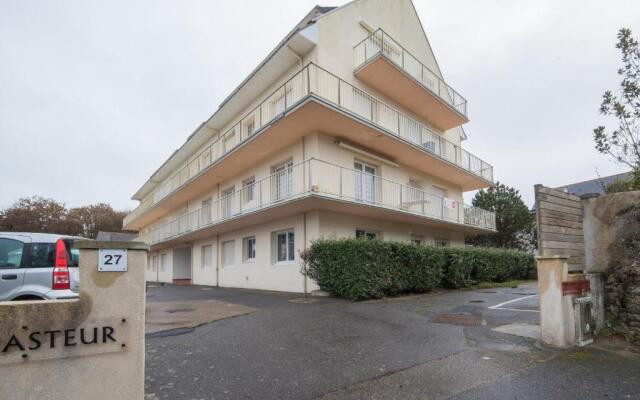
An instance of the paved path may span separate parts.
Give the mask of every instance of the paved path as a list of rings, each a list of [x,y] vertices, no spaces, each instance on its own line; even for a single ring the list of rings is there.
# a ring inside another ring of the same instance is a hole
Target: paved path
[[[256,308],[258,312],[205,325],[186,335],[147,338],[147,399],[447,399],[622,398],[640,398],[640,359],[637,355],[615,349],[590,349],[565,353],[539,349],[534,339],[498,332],[492,329],[514,323],[537,324],[535,284],[516,289],[493,289],[473,291],[445,291],[424,295],[355,303],[329,298],[306,300],[297,295],[232,289],[170,286],[148,289],[148,302],[211,299]],[[587,386],[594,386],[592,393],[583,391]]]

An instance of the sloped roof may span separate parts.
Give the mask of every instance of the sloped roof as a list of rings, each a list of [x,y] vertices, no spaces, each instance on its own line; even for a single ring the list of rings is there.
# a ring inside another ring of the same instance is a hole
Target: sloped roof
[[[595,179],[571,184],[555,188],[557,189],[578,196],[597,194],[601,195],[605,193],[605,188],[610,184],[617,181],[625,179],[629,173],[623,173]]]
[[[554,188],[563,191],[567,193],[575,195],[579,197],[591,195],[603,195],[607,186],[614,182],[626,179],[629,174],[629,172],[622,173],[613,175],[575,183]],[[531,210],[536,211],[536,204],[534,204]]]

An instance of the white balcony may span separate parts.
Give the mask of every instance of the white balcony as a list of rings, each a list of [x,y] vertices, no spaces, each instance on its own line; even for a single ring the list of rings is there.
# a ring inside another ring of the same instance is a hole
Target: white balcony
[[[472,190],[492,185],[493,179],[493,170],[492,166],[440,136],[421,123],[314,64],[308,64],[262,102],[172,176],[144,198],[140,205],[125,218],[124,226],[129,229],[138,229],[193,197],[208,190],[224,176],[248,168],[282,148],[293,143],[308,133],[321,131],[366,147],[408,166],[459,185],[464,190]],[[164,203],[162,212],[146,213],[151,209],[159,207],[160,203]],[[187,186],[193,190],[181,191]],[[210,173],[215,165],[216,173]]]
[[[441,78],[422,63],[382,30],[378,29],[372,33],[354,47],[354,72],[357,77],[386,95],[440,129],[447,130],[467,122],[467,101]]]
[[[192,240],[223,231],[266,221],[270,218],[276,218],[315,209],[324,209],[440,228],[453,228],[470,233],[481,233],[495,230],[495,217],[494,213],[464,204],[456,200],[439,197],[425,191],[377,176],[317,159],[310,159],[267,177],[217,200],[207,206],[187,213],[169,222],[155,227],[139,237],[151,245]]]

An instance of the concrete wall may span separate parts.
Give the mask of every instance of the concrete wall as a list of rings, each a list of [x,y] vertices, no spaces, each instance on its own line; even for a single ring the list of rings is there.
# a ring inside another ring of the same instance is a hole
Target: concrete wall
[[[336,138],[320,132],[308,136],[307,141],[307,154],[320,160],[328,161],[341,166],[352,169],[354,168],[354,161],[359,160],[377,167],[377,174],[383,178],[405,185],[409,184],[410,180],[420,184],[420,189],[432,193],[435,186],[442,188],[446,191],[446,197],[461,201],[463,200],[461,188],[451,183],[430,175],[425,174],[403,165],[394,166],[374,158],[368,157],[361,153],[356,153],[346,148],[338,146],[335,142]]]
[[[31,301],[0,303],[0,346],[7,351],[0,352],[0,400],[57,400],[104,399],[141,400],[144,395],[144,361],[145,273],[147,260],[146,245],[132,242],[86,242],[77,244],[80,249],[79,263],[81,288],[80,299],[59,301]],[[98,272],[98,248],[128,248],[128,272]],[[16,340],[23,344],[23,351],[11,340],[14,335]],[[96,331],[98,335],[96,343],[92,343]],[[49,345],[52,337],[55,347]]]
[[[415,225],[411,225],[378,219],[360,217],[323,210],[319,212],[319,219],[320,223],[319,232],[319,237],[325,239],[353,238],[356,234],[356,229],[363,229],[377,232],[382,240],[406,241],[410,241],[413,235],[420,236],[424,239],[425,243],[433,246],[435,239],[448,239],[451,246],[460,246],[464,245],[464,234],[453,231],[441,230]]]
[[[316,56],[317,64],[351,84],[374,95],[382,100],[425,124],[455,144],[460,144],[460,128],[456,128],[446,131],[441,131],[434,127],[427,121],[418,117],[389,98],[363,83],[354,76],[354,52],[353,47],[369,35],[369,31],[363,27],[363,23],[374,29],[381,28],[409,52],[440,77],[442,77],[436,60],[411,0],[361,0],[352,2],[336,11],[323,16],[317,21],[319,42],[316,48]],[[451,85],[456,88],[455,82]]]
[[[632,340],[640,344],[640,191],[611,194],[589,199],[583,200],[586,265],[587,273],[592,274],[592,286],[598,291],[603,289],[603,293],[593,293],[598,300],[594,302],[596,319],[602,321],[605,317],[610,326],[628,336]]]

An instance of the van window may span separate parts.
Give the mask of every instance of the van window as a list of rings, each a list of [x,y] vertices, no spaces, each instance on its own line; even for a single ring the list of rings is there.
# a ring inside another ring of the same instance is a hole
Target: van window
[[[30,257],[28,261],[28,268],[46,268],[53,267],[54,263],[55,251],[55,243],[32,243],[30,246]]]
[[[23,242],[11,239],[0,238],[0,267],[20,267],[22,259],[23,249]]]

